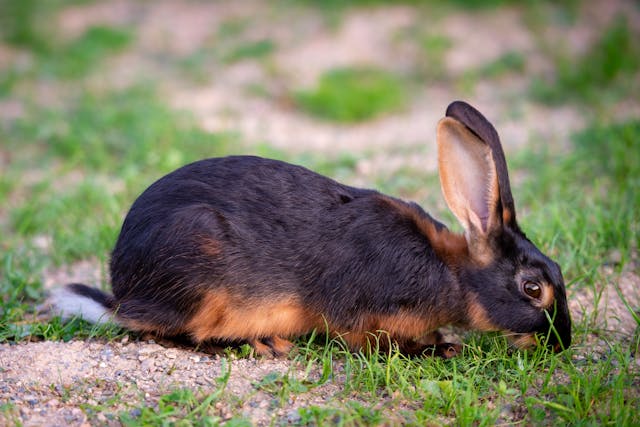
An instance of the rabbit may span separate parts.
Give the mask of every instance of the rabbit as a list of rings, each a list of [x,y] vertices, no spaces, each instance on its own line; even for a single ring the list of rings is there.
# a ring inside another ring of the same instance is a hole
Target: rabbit
[[[163,337],[185,337],[195,345],[218,341],[250,344],[259,356],[286,356],[293,347],[290,339],[316,331],[340,338],[354,351],[393,346],[408,354],[434,354],[448,358],[460,353],[461,345],[443,342],[439,328],[448,324],[481,331],[502,331],[516,347],[529,348],[542,342],[559,352],[571,344],[571,322],[560,266],[539,251],[518,226],[504,154],[495,128],[479,111],[461,100],[451,103],[437,126],[439,176],[446,203],[464,229],[464,234],[455,234],[417,205],[372,190],[349,187],[297,165],[251,156],[234,156],[201,160],[182,167],[157,180],[137,198],[126,216],[109,264],[113,295],[77,282],[61,288],[51,296],[51,303],[64,319],[77,315],[95,323],[111,319],[128,329]]]

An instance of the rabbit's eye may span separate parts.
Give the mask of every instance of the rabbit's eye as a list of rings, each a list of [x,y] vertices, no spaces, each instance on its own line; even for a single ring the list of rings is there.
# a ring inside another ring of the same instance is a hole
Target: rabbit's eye
[[[523,288],[525,293],[529,296],[536,299],[540,298],[542,291],[541,286],[537,283],[529,281],[525,281]]]

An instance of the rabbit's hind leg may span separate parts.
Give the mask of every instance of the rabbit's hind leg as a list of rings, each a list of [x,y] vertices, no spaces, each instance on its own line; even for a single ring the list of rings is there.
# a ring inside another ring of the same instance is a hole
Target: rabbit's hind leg
[[[403,341],[398,341],[400,351],[404,354],[411,356],[434,356],[448,359],[459,355],[462,351],[462,345],[454,343],[439,342],[433,343],[425,343],[421,341],[411,340],[405,340]]]
[[[268,357],[283,357],[289,354],[294,345],[291,342],[277,336],[270,336],[257,339],[249,340],[249,344],[253,347],[257,355]]]

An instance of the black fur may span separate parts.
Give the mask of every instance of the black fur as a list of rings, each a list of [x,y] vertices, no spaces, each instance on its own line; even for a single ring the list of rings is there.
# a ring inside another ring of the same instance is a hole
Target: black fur
[[[513,228],[517,228],[515,206],[511,192],[507,166],[505,157],[500,140],[499,136],[493,125],[477,110],[466,103],[462,101],[455,101],[449,105],[446,111],[446,116],[454,118],[462,123],[490,147],[497,170],[498,177],[501,196],[501,208],[509,210],[511,214],[511,217],[508,225]]]
[[[571,343],[571,324],[566,297],[563,278],[559,266],[543,254],[518,230],[507,230],[498,237],[499,241],[497,248],[499,255],[496,261],[487,267],[479,270],[465,269],[461,281],[468,283],[477,294],[482,305],[486,308],[492,321],[504,330],[522,333],[539,332],[544,333],[549,327],[546,315],[531,304],[529,299],[523,293],[519,283],[513,280],[518,270],[526,270],[528,278],[553,284],[557,311],[550,310],[549,316],[555,319],[554,325],[560,339],[553,332],[549,336],[549,345],[561,344],[566,349]],[[487,286],[488,283],[498,283],[502,286]]]
[[[490,147],[496,168],[500,192],[500,203],[497,209],[509,211],[508,221],[504,223],[502,231],[496,238],[493,249],[497,252],[497,261],[484,270],[468,276],[466,280],[476,289],[486,289],[486,283],[493,281],[506,284],[512,280],[517,270],[527,269],[534,280],[543,280],[554,286],[557,312],[551,314],[555,321],[554,326],[560,339],[554,334],[549,335],[550,343],[555,345],[561,343],[564,348],[569,346],[571,339],[571,324],[566,297],[564,282],[559,266],[543,254],[530,242],[517,224],[515,206],[511,192],[506,161],[498,133],[493,126],[479,111],[462,101],[455,101],[448,106],[445,116],[454,118],[462,123]],[[506,286],[491,289],[491,292],[479,292],[482,303],[487,308],[492,320],[507,330],[522,332],[542,331],[549,326],[545,316],[540,316],[539,310],[532,310],[528,298],[523,295],[519,286]]]
[[[254,157],[228,157],[203,160],[181,168],[157,181],[136,200],[126,218],[111,260],[113,292],[120,305],[119,315],[149,322],[161,322],[169,326],[169,331],[180,329],[199,302],[202,292],[211,288],[226,287],[248,299],[277,299],[294,293],[302,297],[304,304],[326,315],[328,320],[349,329],[357,327],[361,311],[384,314],[396,314],[400,308],[409,307],[427,313],[432,307],[446,306],[464,321],[464,309],[454,294],[441,293],[438,289],[453,286],[455,281],[443,262],[436,258],[427,238],[419,233],[412,221],[392,210],[379,192],[349,187],[305,169],[282,162]],[[215,260],[203,255],[196,246],[202,237],[224,242],[221,255]]]
[[[555,295],[554,325],[560,334],[560,342],[552,335],[551,344],[570,345],[570,321],[560,269],[528,240],[517,226],[504,157],[496,131],[482,115],[467,104],[456,102],[449,107],[446,114],[462,122],[491,147],[498,172],[502,208],[511,210],[513,220],[490,236],[491,263],[480,266],[473,261],[466,246],[448,246],[435,240],[464,239],[453,234],[414,203],[407,203],[373,191],[347,186],[296,165],[256,157],[240,156],[201,160],[178,169],[153,183],[133,204],[125,220],[110,262],[113,297],[78,284],[70,288],[116,311],[120,321],[169,336],[186,334],[189,321],[197,314],[207,293],[218,292],[236,295],[247,310],[293,297],[305,308],[320,315],[336,330],[364,332],[371,317],[409,314],[416,317],[440,319],[436,327],[444,323],[472,326],[475,321],[469,307],[474,300],[487,312],[488,321],[502,330],[516,333],[549,332],[545,311],[535,306],[522,290],[519,275],[553,284]],[[440,354],[451,351],[447,344],[435,344]],[[251,340],[256,337],[240,335],[223,339]],[[270,336],[263,336],[262,344],[272,342]]]
[[[103,306],[111,310],[115,309],[114,297],[96,288],[90,287],[86,285],[78,283],[67,284],[67,288],[76,294],[82,296],[89,298],[97,302]]]

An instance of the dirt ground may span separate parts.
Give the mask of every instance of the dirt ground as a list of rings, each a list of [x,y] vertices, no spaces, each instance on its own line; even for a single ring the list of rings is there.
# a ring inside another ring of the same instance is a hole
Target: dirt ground
[[[256,425],[269,425],[273,417],[293,422],[300,418],[296,409],[312,404],[320,405],[339,391],[341,381],[330,381],[308,393],[297,394],[280,409],[278,400],[270,394],[253,388],[269,374],[294,372],[297,378],[310,381],[317,380],[319,372],[306,372],[303,366],[296,366],[287,360],[247,359],[233,360],[231,364],[222,363],[220,357],[182,349],[163,347],[151,341],[130,343],[125,340],[109,343],[84,341],[60,342],[43,342],[0,346],[0,358],[3,368],[1,394],[20,407],[20,416],[25,425],[56,425],[121,424],[100,413],[90,420],[80,406],[103,404],[116,394],[123,404],[121,410],[126,410],[125,402],[132,400],[154,404],[158,397],[178,387],[201,391],[205,394],[214,393],[221,388],[218,379],[230,365],[231,373],[225,391],[243,402],[239,411],[232,402],[218,403],[216,407],[222,420],[240,415],[249,419]],[[124,384],[124,389],[115,384]]]
[[[508,153],[528,143],[532,137],[566,147],[569,133],[584,126],[584,119],[575,108],[541,106],[522,97],[531,74],[549,67],[539,52],[537,36],[525,24],[519,9],[510,7],[477,12],[458,12],[442,17],[424,17],[408,6],[386,6],[346,12],[338,28],[333,28],[316,13],[282,10],[277,15],[261,1],[221,2],[186,2],[166,0],[151,3],[117,0],[69,7],[55,17],[68,38],[79,34],[89,26],[97,23],[134,25],[138,33],[134,47],[113,60],[95,79],[95,85],[123,85],[147,73],[158,77],[163,94],[174,107],[192,111],[206,130],[239,132],[248,145],[265,141],[281,149],[300,152],[368,154],[357,166],[362,181],[384,169],[389,173],[408,165],[435,170],[434,128],[449,102],[459,96],[449,85],[438,84],[417,89],[410,106],[404,111],[369,122],[350,126],[331,124],[309,118],[273,97],[248,97],[246,87],[257,82],[265,83],[268,72],[276,72],[278,84],[300,87],[311,85],[322,72],[340,65],[369,64],[400,70],[410,68],[415,57],[411,44],[392,42],[400,29],[417,25],[419,19],[428,19],[433,32],[440,32],[455,41],[445,57],[445,72],[454,78],[465,70],[491,61],[512,50],[538,58],[523,75],[511,75],[497,82],[479,82],[471,100],[493,119]],[[82,426],[92,424],[119,425],[118,421],[99,414],[91,420],[81,408],[85,405],[100,405],[116,394],[152,402],[176,385],[214,393],[224,369],[222,358],[184,349],[165,347],[149,341],[124,340],[112,342],[93,341],[39,342],[0,345],[0,400],[20,406],[20,420],[25,426],[54,425]],[[232,18],[252,18],[249,38],[272,37],[279,47],[270,68],[246,61],[215,70],[215,78],[203,85],[167,78],[156,68],[152,58],[169,53],[189,54],[205,43],[216,25]],[[287,360],[233,359],[227,389],[242,402],[239,411],[258,425],[269,425],[274,417],[284,423],[299,420],[298,408],[310,404],[320,404],[341,390],[340,365],[336,362],[334,379],[279,406],[272,396],[251,386],[270,373],[295,372],[296,377],[315,379],[321,374]],[[594,301],[599,300],[594,322],[623,340],[633,336],[635,324],[616,291],[616,286],[634,307],[640,306],[640,279],[636,274],[640,267],[633,262],[621,276],[610,274],[611,280],[600,288],[601,294],[568,294],[574,320],[596,312]],[[639,15],[632,1],[586,2],[574,27],[562,29],[551,27],[544,37],[560,37],[576,51],[582,50],[617,12]],[[93,284],[101,282],[99,263],[88,261],[61,269],[45,271],[44,284],[51,288],[72,280]],[[576,343],[580,353],[585,355],[602,345],[597,336],[592,342]],[[621,106],[619,115],[638,116],[640,104]],[[231,403],[220,404],[221,418],[231,417]],[[281,87],[267,87],[276,94]]]
[[[119,421],[99,411],[94,415],[79,408],[104,405],[116,395],[121,409],[107,412],[112,414],[127,410],[126,401],[141,401],[153,407],[159,397],[177,387],[198,390],[206,395],[220,390],[220,379],[228,368],[232,370],[224,392],[234,397],[234,401],[223,400],[215,405],[222,420],[241,415],[259,426],[294,423],[300,419],[298,409],[311,405],[322,405],[334,399],[342,400],[343,368],[340,361],[333,361],[333,376],[330,381],[302,393],[294,393],[284,402],[254,386],[270,375],[287,373],[302,382],[316,382],[321,376],[318,365],[311,369],[299,363],[281,359],[232,359],[150,341],[133,341],[127,336],[113,342],[88,340],[64,342],[50,341],[0,345],[0,400],[11,402],[20,408],[20,418],[25,426],[59,426],[120,425]],[[592,334],[574,345],[576,359],[604,357],[607,353],[607,341],[629,342],[635,331],[636,323],[620,298],[617,288],[632,307],[640,307],[640,277],[630,270],[593,292],[568,293],[572,317],[576,322],[584,316],[591,318],[595,329],[601,331],[600,335]],[[70,270],[49,271],[56,280],[72,281],[91,272],[90,263],[81,263]],[[358,395],[352,395],[349,400],[358,402]],[[636,359],[637,368],[640,372],[640,359]],[[401,409],[402,403],[393,406]],[[388,395],[382,402],[393,397]]]

